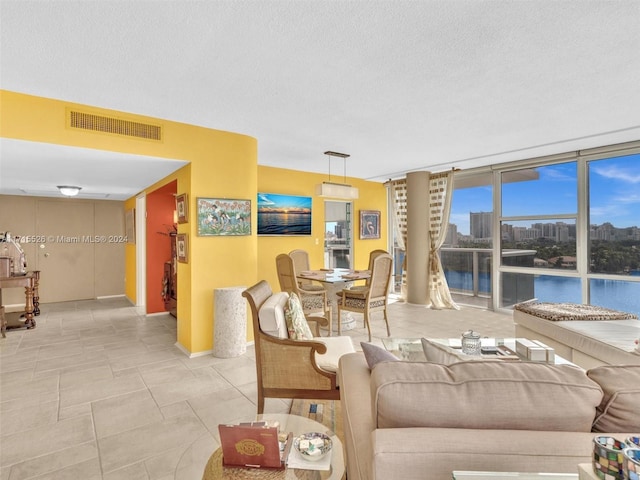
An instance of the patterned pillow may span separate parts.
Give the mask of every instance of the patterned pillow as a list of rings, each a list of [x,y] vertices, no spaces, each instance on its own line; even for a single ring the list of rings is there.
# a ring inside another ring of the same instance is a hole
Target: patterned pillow
[[[296,293],[292,292],[285,308],[285,317],[290,339],[299,340],[311,340],[313,335],[305,317],[300,300]]]

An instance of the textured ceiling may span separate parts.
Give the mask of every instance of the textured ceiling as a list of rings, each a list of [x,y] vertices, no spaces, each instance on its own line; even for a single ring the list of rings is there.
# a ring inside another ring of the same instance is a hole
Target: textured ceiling
[[[348,153],[347,175],[377,181],[398,177],[409,171],[472,167],[640,139],[640,0],[582,0],[284,1],[54,1],[0,1],[0,85],[4,89],[247,134],[258,139],[258,164],[327,173],[326,149]],[[0,194],[19,183],[20,168],[14,167],[29,151],[28,145],[10,149],[2,142]],[[82,150],[86,164],[110,161],[104,152]],[[166,174],[153,179],[142,173],[135,193]],[[112,179],[114,192],[127,180],[119,174]],[[58,160],[55,168],[64,171],[64,160]],[[90,187],[91,171],[82,180]],[[99,185],[100,192],[108,194],[108,185]],[[342,162],[331,169],[342,172]]]

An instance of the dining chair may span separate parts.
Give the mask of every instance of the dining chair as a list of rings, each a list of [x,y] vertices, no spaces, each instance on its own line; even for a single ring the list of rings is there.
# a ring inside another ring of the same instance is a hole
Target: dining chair
[[[300,299],[303,309],[305,315],[320,314],[324,315],[329,321],[329,335],[332,335],[332,326],[331,309],[329,304],[326,290],[323,288],[319,290],[307,290],[303,288],[298,284],[297,273],[292,257],[288,254],[284,253],[276,256],[276,265],[281,291],[292,293],[296,293]]]
[[[346,310],[351,312],[362,313],[364,317],[364,322],[368,330],[369,342],[371,342],[370,316],[372,312],[382,311],[384,316],[388,336],[390,336],[390,331],[387,312],[389,287],[391,281],[393,260],[391,255],[387,253],[381,253],[374,258],[372,262],[371,274],[369,288],[360,290],[343,289],[338,300],[338,317],[341,318],[341,311]],[[338,321],[338,336],[341,336],[341,325]]]
[[[311,270],[308,252],[305,250],[299,249],[295,249],[288,253],[293,261],[296,273],[298,273]],[[298,283],[300,287],[307,291],[315,291],[324,290],[324,286],[313,283],[312,280],[306,279],[298,279]]]
[[[381,249],[377,249],[370,252],[368,266],[367,268],[370,273],[373,267],[373,261],[378,255],[383,254],[389,254],[386,250]],[[365,290],[369,288],[370,284],[371,276],[365,280],[365,285],[358,285],[350,287],[352,291],[353,290]]]

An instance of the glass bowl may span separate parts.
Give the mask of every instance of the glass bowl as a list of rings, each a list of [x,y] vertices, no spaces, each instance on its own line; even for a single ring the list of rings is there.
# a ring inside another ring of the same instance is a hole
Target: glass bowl
[[[332,451],[332,440],[328,435],[318,432],[309,432],[296,437],[293,444],[294,448],[300,455],[303,459],[310,461],[317,461],[323,458]]]

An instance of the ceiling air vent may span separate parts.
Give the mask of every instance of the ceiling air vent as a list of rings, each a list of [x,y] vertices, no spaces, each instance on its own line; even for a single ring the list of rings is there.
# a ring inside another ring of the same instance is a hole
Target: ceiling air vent
[[[131,121],[113,117],[109,117],[93,114],[75,111],[70,111],[69,123],[70,127],[97,132],[107,133],[139,138],[143,139],[161,141],[162,130],[160,126]]]

